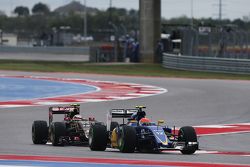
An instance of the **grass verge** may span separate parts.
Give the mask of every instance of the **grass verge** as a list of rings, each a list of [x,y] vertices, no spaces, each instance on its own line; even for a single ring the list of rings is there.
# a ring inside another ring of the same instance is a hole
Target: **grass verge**
[[[149,76],[166,77],[189,78],[215,79],[223,79],[246,80],[250,80],[250,75],[230,74],[215,73],[201,72],[194,72],[178,70],[165,69],[159,64],[103,64],[99,64],[79,62],[56,62],[34,61],[28,61],[6,60],[0,60],[0,70],[8,70],[25,71],[48,72],[72,72],[83,73],[106,74],[122,75],[139,76]]]

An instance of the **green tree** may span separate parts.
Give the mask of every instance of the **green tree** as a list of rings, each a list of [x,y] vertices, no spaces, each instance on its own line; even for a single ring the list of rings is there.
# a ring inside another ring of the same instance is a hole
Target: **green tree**
[[[243,29],[246,29],[246,24],[243,20],[239,19],[236,19],[231,23],[234,24]]]
[[[32,13],[34,14],[45,15],[50,13],[50,10],[48,6],[47,5],[40,2],[36,4],[35,4],[32,9]]]
[[[28,7],[21,6],[17,6],[14,10],[14,13],[18,15],[19,16],[28,16],[30,12]]]
[[[0,11],[0,16],[6,16],[5,12],[1,10]]]

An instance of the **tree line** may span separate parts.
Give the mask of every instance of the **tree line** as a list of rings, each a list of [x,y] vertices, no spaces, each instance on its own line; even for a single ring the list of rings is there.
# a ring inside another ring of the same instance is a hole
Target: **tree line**
[[[42,3],[34,4],[34,6],[30,11],[28,7],[22,6],[17,6],[13,11],[16,16],[9,17],[5,15],[0,15],[0,28],[3,32],[8,33],[13,33],[18,34],[18,38],[38,38],[45,34],[49,34],[54,32],[52,31],[67,31],[74,34],[83,34],[84,30],[84,16],[81,14],[72,12],[66,15],[62,15],[58,13],[51,11],[47,5]],[[128,32],[132,30],[138,30],[138,11],[132,9],[128,11],[128,10],[121,8],[110,8],[106,10],[98,10],[95,14],[87,13],[88,35],[101,34],[112,34],[116,33],[123,34]],[[62,27],[70,27],[66,30],[62,30]],[[116,30],[113,29],[115,25]],[[118,30],[120,32],[114,32]]]
[[[30,11],[28,7],[22,6],[17,6],[13,12],[17,15],[14,17],[9,17],[5,15],[0,15],[0,28],[3,32],[10,33],[17,33],[19,38],[41,38],[42,35],[47,34],[53,33],[53,31],[59,31],[61,27],[69,27],[69,29],[63,30],[75,34],[83,34],[84,24],[84,16],[73,12],[66,15],[62,15],[54,12],[49,9],[48,5],[41,3],[36,3]],[[99,34],[100,40],[102,35],[106,34],[110,35],[111,34],[125,35],[133,32],[137,32],[139,28],[139,12],[136,10],[127,10],[123,8],[109,8],[106,10],[99,10],[94,14],[87,14],[87,20],[88,34],[94,36],[98,36]],[[250,28],[250,21],[249,17],[244,16],[245,19],[227,20],[218,21],[218,20],[210,18],[199,19],[195,19],[192,21],[194,28],[198,28],[200,26],[208,26],[215,27],[219,25],[235,25],[238,29],[249,30]],[[163,28],[162,32],[168,25],[173,26],[179,26],[183,25],[190,26],[191,22],[189,17],[184,16],[176,18],[168,19],[162,18]]]

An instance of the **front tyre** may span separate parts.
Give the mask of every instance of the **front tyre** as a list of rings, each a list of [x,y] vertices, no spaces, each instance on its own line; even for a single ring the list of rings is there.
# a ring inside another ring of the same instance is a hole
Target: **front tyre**
[[[46,144],[48,140],[48,129],[47,122],[42,120],[36,120],[38,121],[34,121],[32,125],[32,140],[34,144]]]
[[[136,131],[134,127],[128,126],[124,125],[126,126],[122,126],[119,130],[118,135],[118,147],[121,152],[126,153],[133,153],[135,151],[136,143]]]
[[[195,152],[198,148],[197,136],[196,132],[194,128],[190,126],[187,126],[180,128],[178,135],[178,142],[184,142],[185,144],[184,148],[181,150],[180,150],[182,154],[191,154],[195,153]]]
[[[91,125],[89,132],[89,146],[92,151],[105,151],[105,150],[107,146],[107,138],[108,140],[107,134],[107,130],[105,125],[99,124],[95,124]]]

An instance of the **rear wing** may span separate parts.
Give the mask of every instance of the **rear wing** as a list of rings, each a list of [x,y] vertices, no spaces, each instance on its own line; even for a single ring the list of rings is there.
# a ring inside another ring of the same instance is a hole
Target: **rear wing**
[[[76,108],[72,107],[49,107],[49,112],[52,114],[63,114],[68,113],[74,110]]]
[[[66,114],[72,112],[73,112],[76,107],[72,106],[67,107],[63,107],[57,106],[59,107],[49,107],[49,126],[53,120],[53,115],[56,114]]]
[[[131,117],[133,113],[138,112],[138,109],[111,109],[109,114],[111,114],[109,115],[113,118],[129,118]]]
[[[123,125],[125,121],[124,120],[125,118],[129,118],[131,117],[133,113],[135,113],[139,111],[138,109],[111,109],[107,114],[107,131],[111,131],[110,130],[111,123],[113,118],[122,118],[123,122]]]

